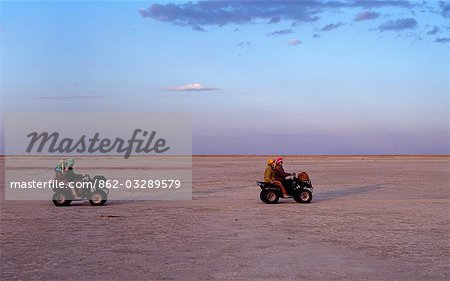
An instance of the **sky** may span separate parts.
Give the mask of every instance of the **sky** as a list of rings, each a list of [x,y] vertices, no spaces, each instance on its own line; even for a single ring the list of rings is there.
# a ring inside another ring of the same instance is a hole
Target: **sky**
[[[73,112],[94,111],[117,112],[193,112],[193,154],[265,154],[288,155],[403,154],[449,154],[450,32],[450,1],[329,1],[217,1],[185,2],[180,1],[46,2],[1,2],[0,25],[1,98],[2,116],[7,112]]]

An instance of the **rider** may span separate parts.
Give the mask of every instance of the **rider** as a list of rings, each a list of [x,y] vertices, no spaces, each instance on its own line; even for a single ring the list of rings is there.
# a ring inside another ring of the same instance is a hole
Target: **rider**
[[[66,160],[62,160],[54,169],[56,173],[55,179],[70,182],[78,182],[83,180],[83,176],[82,174],[78,174],[74,172],[73,168],[75,161],[74,159],[68,159]],[[74,190],[76,196],[80,196],[82,195],[84,190],[82,190],[78,191],[75,187]]]
[[[284,198],[288,197],[288,195],[286,191],[281,182],[275,179],[275,160],[273,159],[269,159],[267,163],[268,164],[265,171],[264,176],[264,181],[267,183],[271,183],[275,185],[281,189]]]
[[[272,183],[274,179],[274,170],[275,160],[273,159],[269,159],[267,162],[267,166],[265,171],[264,174],[264,181],[267,183]]]
[[[83,180],[83,176],[82,174],[78,174],[74,172],[72,165],[71,167],[66,167],[65,177],[67,181],[72,182],[76,182],[81,181]]]
[[[282,183],[283,179],[284,181],[287,176],[295,175],[284,171],[283,164],[283,159],[282,157],[278,157],[276,160],[276,164],[274,170],[274,183],[280,186],[283,186]],[[287,194],[284,188],[284,187],[282,189],[284,197],[287,197]]]

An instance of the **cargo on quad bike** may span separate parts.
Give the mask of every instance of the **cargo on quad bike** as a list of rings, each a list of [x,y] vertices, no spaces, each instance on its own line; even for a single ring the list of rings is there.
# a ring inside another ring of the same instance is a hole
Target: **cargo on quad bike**
[[[307,203],[311,202],[312,198],[313,191],[313,187],[308,175],[304,171],[297,177],[295,177],[295,174],[282,181],[283,186],[286,190],[287,194],[294,199],[297,203]],[[272,183],[263,182],[257,181],[257,185],[261,188],[260,197],[261,201],[268,204],[276,204],[282,195],[282,191],[279,187]]]

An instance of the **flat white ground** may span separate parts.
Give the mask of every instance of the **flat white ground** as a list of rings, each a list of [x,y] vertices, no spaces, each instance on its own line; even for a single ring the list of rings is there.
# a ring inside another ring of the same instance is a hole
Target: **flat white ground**
[[[259,200],[259,190],[254,181],[261,179],[267,157],[193,157],[193,201],[108,202],[104,207],[92,207],[87,203],[77,203],[65,208],[57,208],[49,201],[1,201],[1,251],[0,280],[46,279],[51,280],[127,280],[171,279],[176,280],[235,279],[352,280],[450,280],[449,202],[450,157],[285,157],[285,169],[291,172],[308,171],[316,189],[311,204],[297,204],[292,199],[280,201],[278,205],[266,205]],[[2,195],[5,188],[2,180]]]

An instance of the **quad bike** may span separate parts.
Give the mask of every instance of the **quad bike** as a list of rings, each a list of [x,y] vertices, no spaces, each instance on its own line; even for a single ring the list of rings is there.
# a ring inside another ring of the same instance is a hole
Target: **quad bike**
[[[55,187],[53,189],[54,195],[53,193],[52,201],[55,206],[69,206],[72,201],[80,201],[89,200],[89,203],[93,206],[100,206],[106,203],[109,191],[109,189],[99,188],[99,182],[102,181],[106,182],[106,178],[103,176],[96,176],[92,178],[88,175],[84,175],[82,182],[85,183],[84,188],[71,188],[67,182],[62,188]]]
[[[295,177],[295,174],[282,181],[283,186],[286,190],[287,194],[293,198],[296,202],[301,203],[309,203],[312,199],[313,187],[307,175],[306,179],[303,177]],[[282,195],[282,191],[279,187],[272,183],[260,182],[258,180],[257,185],[261,188],[260,197],[261,201],[267,204],[276,204]]]

